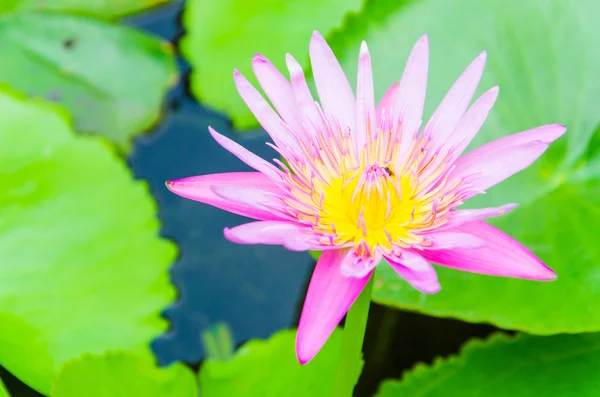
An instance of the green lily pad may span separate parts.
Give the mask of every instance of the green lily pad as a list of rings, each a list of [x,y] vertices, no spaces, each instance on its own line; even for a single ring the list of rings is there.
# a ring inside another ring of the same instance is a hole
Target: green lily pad
[[[193,66],[191,77],[191,88],[193,93],[200,102],[225,113],[231,117],[236,128],[245,129],[257,127],[257,121],[236,92],[232,76],[233,69],[237,67],[251,82],[256,83],[252,72],[251,63],[252,56],[258,52],[269,58],[282,73],[287,76],[285,60],[286,53],[291,53],[302,65],[307,66],[309,42],[313,30],[319,30],[323,35],[340,26],[346,13],[358,11],[361,7],[363,0],[298,0],[284,1],[260,0],[249,2],[242,0],[226,0],[215,2],[200,0],[188,0],[185,5],[183,23],[187,33],[181,41],[181,51]]]
[[[387,266],[378,267],[373,299],[388,305],[416,310],[433,315],[454,317],[473,322],[491,322],[501,327],[541,334],[600,330],[600,310],[594,310],[600,300],[600,251],[597,242],[600,231],[600,164],[597,147],[594,151],[592,137],[600,121],[600,79],[596,77],[600,66],[600,27],[596,17],[600,12],[600,3],[594,0],[584,0],[573,4],[559,0],[455,0],[428,0],[400,3],[393,0],[370,2],[362,15],[349,21],[345,29],[332,39],[334,50],[341,55],[346,72],[351,76],[356,73],[356,59],[361,39],[367,40],[372,56],[377,95],[381,95],[391,82],[400,78],[405,61],[412,46],[419,36],[428,32],[431,48],[428,99],[428,114],[439,103],[443,95],[466,66],[481,50],[488,49],[488,63],[480,88],[480,93],[496,84],[500,86],[500,99],[472,147],[505,135],[544,124],[561,123],[569,127],[566,136],[553,144],[548,152],[531,167],[469,202],[468,207],[484,207],[513,202],[520,203],[520,207],[508,215],[496,218],[492,222],[525,244],[558,273],[558,281],[543,283],[475,275],[438,267],[442,292],[429,296],[421,295],[402,280]]]
[[[318,396],[327,396],[332,395],[333,380],[337,366],[342,339],[342,331],[336,329],[324,347],[312,361],[305,365],[300,365],[296,359],[295,350],[296,330],[285,330],[274,334],[268,341],[254,340],[247,343],[239,349],[234,357],[230,361],[206,360],[202,366],[199,374],[201,394],[205,397],[272,397],[287,396],[291,397]],[[360,373],[356,373],[356,378],[348,380],[357,383]]]
[[[26,100],[4,91],[0,91],[0,178],[3,184],[0,194],[0,307],[19,320],[0,315],[0,321],[9,326],[0,326],[0,340],[8,339],[13,346],[28,346],[26,356],[21,350],[0,344],[0,363],[15,375],[41,392],[47,394],[54,373],[62,363],[85,352],[100,353],[110,349],[125,349],[149,354],[149,342],[166,329],[166,321],[160,317],[160,311],[174,300],[174,288],[169,284],[168,268],[177,251],[172,243],[158,237],[159,224],[155,216],[156,207],[144,183],[134,181],[127,167],[102,139],[75,135],[71,129],[66,112],[57,106],[40,101]],[[36,365],[27,366],[18,361],[37,353],[40,357]],[[51,357],[51,365],[46,365],[45,356]]]
[[[104,18],[113,18],[134,13],[142,10],[168,2],[169,0],[90,0],[86,1],[76,0],[4,0],[0,13],[15,11],[36,11],[43,10],[65,12],[74,12]]]
[[[542,337],[520,335],[515,338],[502,334],[496,335],[485,342],[481,341],[468,342],[459,356],[448,359],[438,359],[431,368],[421,364],[403,376],[401,381],[385,381],[375,397],[400,397],[409,396],[432,397],[438,396],[442,397],[458,395],[462,397],[480,396],[499,397],[526,396],[597,396],[600,389],[600,379],[597,375],[600,364],[600,334],[559,335]]]
[[[194,397],[198,396],[195,375],[185,366],[181,364],[174,364],[165,368],[158,368],[151,358],[139,356],[129,352],[108,352],[103,355],[85,355],[81,358],[69,361],[62,366],[52,387],[52,397],[112,397],[116,396],[147,397]]]
[[[73,115],[76,129],[81,132],[104,135],[125,150],[129,149],[131,138],[152,126],[159,119],[165,91],[178,79],[172,48],[168,43],[131,28],[82,16],[53,13],[30,12],[26,13],[7,14],[0,17],[0,35],[2,42],[0,49],[0,81],[31,96],[49,99],[66,106]]]

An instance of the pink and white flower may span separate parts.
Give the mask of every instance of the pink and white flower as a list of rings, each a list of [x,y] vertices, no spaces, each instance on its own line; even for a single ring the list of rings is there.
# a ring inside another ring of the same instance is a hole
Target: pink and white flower
[[[296,348],[299,361],[304,364],[314,357],[366,285],[376,266],[385,259],[400,276],[418,290],[430,294],[440,291],[436,273],[430,262],[459,270],[491,275],[546,281],[555,279],[555,273],[526,248],[500,230],[483,222],[485,218],[501,215],[513,209],[515,204],[474,210],[458,209],[465,201],[532,164],[567,129],[556,124],[542,126],[501,138],[463,155],[464,151],[484,122],[498,95],[498,87],[491,88],[469,106],[484,69],[486,54],[482,53],[473,60],[446,95],[427,123],[421,126],[427,81],[429,50],[427,35],[418,40],[409,57],[401,80],[393,83],[375,107],[371,61],[366,43],[362,43],[358,63],[358,75],[355,94],[334,54],[321,35],[315,31],[310,43],[310,57],[320,104],[314,101],[300,66],[289,53],[286,58],[290,77],[288,81],[265,57],[257,54],[252,62],[254,72],[275,110],[240,72],[234,70],[234,81],[241,96],[273,141],[273,149],[287,161],[287,166],[276,159],[271,164],[210,128],[214,140],[256,171],[204,175],[166,182],[168,189],[179,195],[257,220],[224,231],[226,239],[241,244],[278,244],[297,251],[318,250],[323,251],[312,276],[299,325]]]

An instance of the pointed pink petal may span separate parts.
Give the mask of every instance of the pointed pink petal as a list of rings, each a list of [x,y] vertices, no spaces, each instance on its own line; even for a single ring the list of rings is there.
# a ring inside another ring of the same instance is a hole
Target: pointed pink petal
[[[424,293],[430,294],[434,294],[440,291],[441,287],[438,281],[436,272],[428,261],[417,253],[411,250],[402,250],[399,255],[385,255],[385,258],[396,272],[416,289]]]
[[[311,38],[309,51],[313,74],[317,90],[321,103],[326,115],[331,119],[337,120],[343,129],[348,128],[353,132],[355,131],[355,98],[350,85],[340,65],[333,52],[324,39],[319,33],[315,31]]]
[[[211,190],[215,187],[222,186],[251,189],[263,195],[266,193],[276,194],[281,193],[280,188],[271,181],[268,177],[261,173],[257,172],[236,172],[232,173],[226,173],[196,176],[177,180],[168,181],[166,184],[168,189],[179,196],[214,206],[223,210],[251,218],[262,220],[275,220],[280,218],[267,209],[256,203],[245,203],[233,202],[218,196]]]
[[[302,115],[302,119],[306,129],[307,129],[315,134],[321,131],[325,131],[325,125],[319,113],[316,105],[306,81],[302,68],[298,62],[288,53],[286,56],[286,62],[290,75],[292,88]],[[313,124],[317,129],[313,128]]]
[[[239,205],[250,206],[268,211],[278,220],[287,219],[292,219],[290,215],[285,211],[285,206],[279,197],[281,193],[279,195],[275,195],[267,191],[259,190],[251,187],[241,186],[221,185],[211,186],[211,189],[216,196],[235,204]]]
[[[347,260],[343,261],[341,269],[342,275],[346,277],[351,277],[360,278],[364,277],[372,271],[379,263],[382,259],[382,255],[379,251],[375,251],[373,257],[368,259],[364,259],[356,255],[356,254],[353,250],[349,255]]]
[[[455,210],[450,213],[447,223],[440,227],[446,229],[453,228],[462,224],[478,220],[482,220],[491,217],[503,215],[511,211],[518,206],[518,204],[512,203],[497,207],[477,209]]]
[[[435,231],[423,235],[426,241],[430,241],[431,245],[425,249],[434,249],[432,250],[441,249],[464,248],[473,248],[480,247],[485,244],[485,241],[471,234],[467,233],[451,231]]]
[[[280,171],[273,165],[269,163],[232,140],[220,134],[210,127],[209,126],[209,131],[213,138],[224,148],[237,157],[243,162],[249,166],[275,180],[280,180]]]
[[[481,221],[476,221],[461,225],[452,230],[473,234],[486,241],[486,245],[482,247],[469,249],[455,249],[423,251],[422,255],[429,261],[451,268],[464,271],[483,274],[544,281],[550,281],[556,279],[556,274],[524,246],[500,230]]]
[[[458,158],[470,143],[482,126],[497,99],[499,91],[499,87],[493,87],[476,100],[474,104],[469,108],[447,140],[443,145],[453,152],[454,159]]]
[[[293,251],[304,251],[317,248],[306,241],[310,238],[314,236],[310,227],[300,225],[292,222],[276,221],[258,221],[244,224],[230,229],[226,228],[223,233],[227,239],[238,244],[255,244],[282,245]]]
[[[470,175],[477,175],[476,179],[471,183],[474,188],[484,190],[504,180],[519,171],[531,165],[546,150],[549,145],[566,131],[566,127],[556,124],[539,127],[498,139],[468,153],[457,160],[456,167],[450,177],[464,178]]]
[[[283,121],[251,83],[238,71],[234,69],[234,81],[237,89],[240,95],[258,121],[278,146],[282,143],[292,148],[296,146],[296,139],[285,126]]]
[[[362,41],[358,62],[357,85],[356,113],[357,117],[356,133],[353,136],[357,153],[359,153],[363,147],[367,142],[367,135],[375,133],[375,108],[374,99],[373,76],[370,56],[366,42]]]
[[[296,351],[298,360],[302,364],[309,362],[319,351],[364,288],[372,274],[372,272],[362,278],[348,277],[342,276],[341,269],[342,264],[351,255],[352,249],[324,251],[318,261],[312,276],[304,304],[298,328],[296,340]]]
[[[378,127],[382,127],[382,119],[384,115],[387,120],[392,116],[391,111],[396,100],[398,93],[400,85],[400,81],[394,81],[386,91],[381,99],[378,104],[376,110],[376,124]]]
[[[401,79],[397,97],[392,111],[394,122],[401,121],[403,138],[398,149],[398,159],[402,160],[417,133],[422,121],[426,91],[429,60],[429,44],[427,35],[423,35],[415,44],[408,58],[406,66]]]
[[[300,135],[304,135],[304,128],[302,124],[299,109],[290,83],[277,69],[270,61],[260,54],[256,54],[252,61],[253,70],[261,86],[279,114],[288,125]]]
[[[432,145],[429,150],[433,153],[441,147],[455,128],[457,124],[464,114],[480,81],[485,65],[487,53],[483,52],[473,60],[454,84],[445,96],[440,104],[423,130],[423,135],[432,138]]]

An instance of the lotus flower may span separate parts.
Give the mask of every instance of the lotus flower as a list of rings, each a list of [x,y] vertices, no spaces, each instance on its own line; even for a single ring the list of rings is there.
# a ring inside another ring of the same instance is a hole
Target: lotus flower
[[[209,128],[214,140],[256,171],[204,175],[166,182],[168,188],[178,195],[257,220],[224,231],[226,239],[239,244],[276,244],[297,251],[318,250],[323,252],[315,267],[304,304],[297,335],[296,352],[300,363],[311,361],[366,285],[377,265],[391,266],[401,278],[423,293],[432,294],[440,290],[435,269],[430,263],[473,273],[546,281],[555,279],[555,273],[525,247],[482,219],[505,214],[517,205],[509,204],[497,208],[457,209],[467,200],[532,164],[567,129],[560,125],[545,125],[504,137],[461,155],[484,122],[498,95],[498,87],[491,88],[469,106],[484,69],[486,53],[482,53],[473,60],[451,88],[426,124],[421,129],[428,69],[429,48],[427,36],[420,38],[412,50],[400,81],[394,82],[375,107],[371,61],[366,43],[362,42],[358,62],[358,74],[355,94],[334,54],[321,35],[315,31],[310,42],[310,59],[320,103],[314,101],[299,63],[289,53],[286,58],[290,79],[283,76],[265,57],[257,53],[252,62],[254,72],[275,110],[240,72],[234,70],[234,81],[240,95],[273,141],[270,145],[287,163],[274,159],[272,163],[258,157],[230,139]]]

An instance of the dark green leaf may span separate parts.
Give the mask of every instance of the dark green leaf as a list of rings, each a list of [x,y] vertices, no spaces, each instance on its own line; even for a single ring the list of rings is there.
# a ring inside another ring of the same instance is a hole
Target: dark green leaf
[[[463,397],[480,396],[492,397],[545,396],[561,397],[571,396],[586,397],[597,396],[600,389],[600,378],[597,373],[600,366],[600,334],[559,335],[547,337],[539,337],[520,335],[515,338],[500,334],[485,342],[477,341],[468,343],[459,356],[445,360],[440,358],[430,367],[421,364],[403,376],[402,381],[385,381],[375,397],[436,397],[459,396]]]

